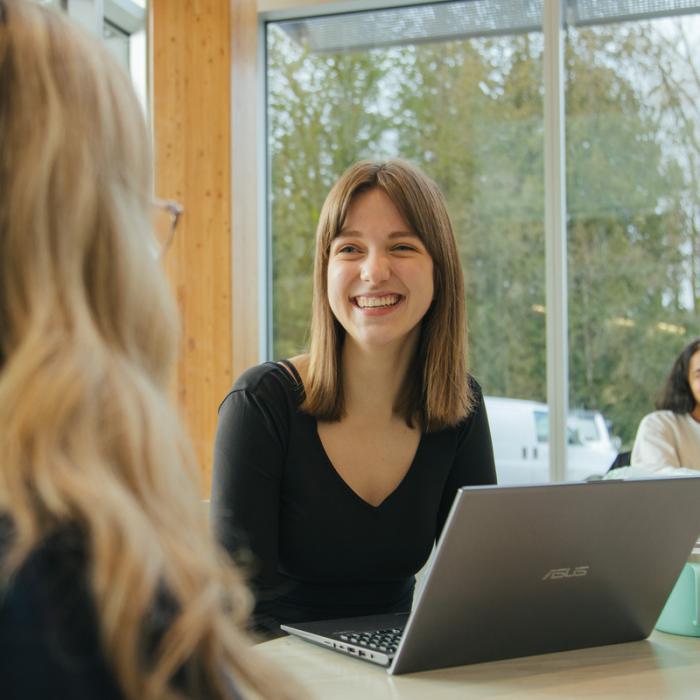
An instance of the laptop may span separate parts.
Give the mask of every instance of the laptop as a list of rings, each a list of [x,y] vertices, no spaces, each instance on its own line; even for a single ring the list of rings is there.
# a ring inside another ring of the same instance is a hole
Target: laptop
[[[673,477],[669,478],[518,486],[464,487],[458,491],[423,586],[417,594],[411,613],[405,613],[282,625],[282,629],[307,641],[387,667],[390,675],[644,639],[651,631],[700,533],[700,477]]]

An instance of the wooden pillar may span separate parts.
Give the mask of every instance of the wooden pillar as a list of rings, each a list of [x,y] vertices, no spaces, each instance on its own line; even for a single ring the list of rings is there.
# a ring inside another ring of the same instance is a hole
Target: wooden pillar
[[[181,311],[183,336],[177,379],[177,396],[203,472],[203,496],[208,496],[217,408],[233,382],[231,224],[231,0],[150,0],[149,6],[152,103],[152,119],[154,136],[156,195],[165,198],[174,198],[182,203],[185,211],[165,263]]]

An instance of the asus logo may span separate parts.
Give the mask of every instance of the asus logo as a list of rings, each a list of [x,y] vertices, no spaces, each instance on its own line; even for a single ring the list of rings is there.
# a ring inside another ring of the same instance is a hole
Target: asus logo
[[[589,566],[580,566],[573,568],[563,568],[553,569],[549,571],[543,576],[542,581],[547,580],[581,577],[586,576],[589,571]]]

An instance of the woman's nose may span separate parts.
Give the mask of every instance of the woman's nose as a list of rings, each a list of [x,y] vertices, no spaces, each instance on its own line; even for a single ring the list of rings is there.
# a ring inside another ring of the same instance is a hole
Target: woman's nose
[[[383,253],[377,252],[370,252],[363,261],[361,272],[361,280],[373,284],[378,284],[389,279],[391,275],[391,267],[389,257]]]

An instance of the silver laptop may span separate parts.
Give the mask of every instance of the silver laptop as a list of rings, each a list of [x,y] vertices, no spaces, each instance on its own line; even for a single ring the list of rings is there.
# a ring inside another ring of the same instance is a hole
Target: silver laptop
[[[459,490],[437,547],[435,558],[410,613],[282,625],[285,631],[322,646],[388,667],[389,673],[395,674],[644,639],[649,635],[700,532],[700,477],[676,477],[672,478],[522,486],[465,487]]]

